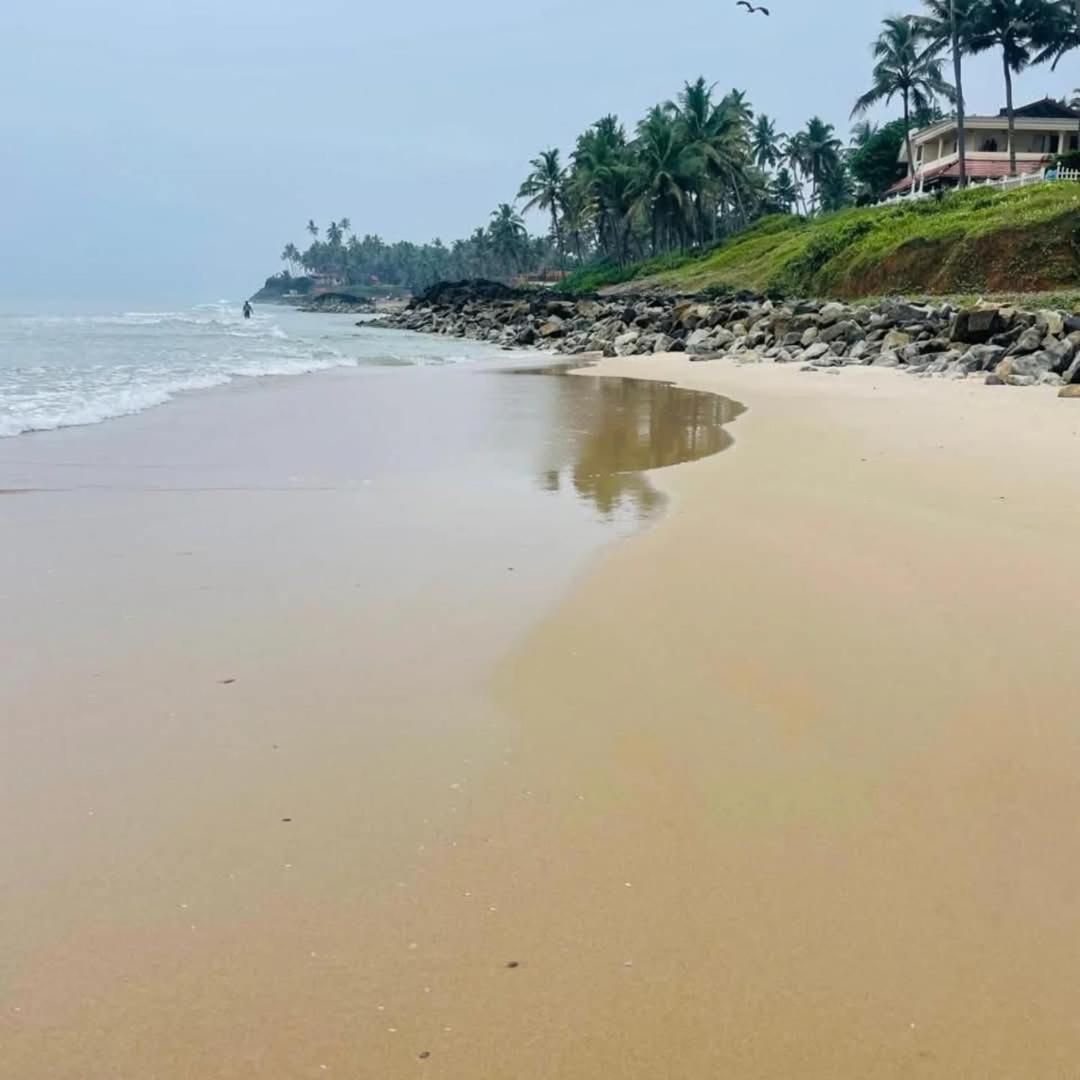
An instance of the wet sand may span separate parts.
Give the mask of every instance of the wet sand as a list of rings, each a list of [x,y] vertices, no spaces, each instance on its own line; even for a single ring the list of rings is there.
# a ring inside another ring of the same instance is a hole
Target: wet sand
[[[837,377],[668,357],[605,362],[600,370],[665,378],[744,400],[733,453],[663,474],[677,512],[609,557],[502,672],[503,699],[528,720],[522,782],[534,795],[519,827],[534,843],[514,858],[522,896],[544,891],[549,903],[526,907],[517,929],[537,951],[535,1059],[503,1058],[491,1076],[1062,1077],[1075,1075],[1080,1054],[1080,976],[1077,972],[1080,814],[1080,669],[1075,662],[1080,606],[1068,550],[1080,527],[1080,411],[1055,397],[851,369]],[[504,819],[502,839],[512,849],[516,823]]]
[[[389,583],[385,620],[342,599],[344,573],[398,564],[355,550],[357,506],[319,507],[314,537],[291,492],[273,517],[233,494],[163,512],[130,507],[169,566],[126,548],[124,604],[95,609],[92,582],[118,553],[100,540],[87,570],[50,549],[44,517],[20,548],[38,572],[5,576],[33,630],[32,603],[88,589],[68,606],[98,613],[74,649],[52,615],[41,626],[62,636],[37,669],[29,645],[19,656],[37,675],[5,746],[5,867],[0,1058],[16,1077],[368,1077],[510,1078],[1069,1077],[1080,1057],[1078,806],[1080,593],[1071,585],[1070,540],[1080,530],[1079,406],[1046,394],[849,369],[838,377],[666,357],[603,362],[600,372],[677,380],[745,403],[727,451],[641,479],[594,467],[606,445],[651,461],[652,427],[615,382],[600,416],[567,397],[528,481],[552,503],[513,502],[508,529],[486,501],[434,501],[445,537],[473,520],[460,581],[418,559],[400,563],[417,585],[414,605],[400,606]],[[84,513],[55,513],[56,536],[116,535],[117,509],[86,492]],[[206,608],[171,583],[207,580],[180,568],[205,547],[236,554],[214,569]],[[725,405],[706,422],[661,424],[678,446],[726,444],[713,423],[739,412]],[[594,544],[573,516],[585,504],[609,522]],[[48,469],[0,477],[0,484],[48,486]],[[528,408],[490,441],[505,453]],[[632,524],[655,509],[657,487],[671,502],[643,531]],[[0,512],[23,514],[46,494],[8,500]],[[570,517],[538,538],[531,529],[565,510]],[[4,650],[21,643],[18,619],[5,625]],[[207,648],[176,629],[214,629]],[[276,401],[296,415],[296,386]],[[319,431],[342,431],[312,407]],[[144,621],[166,610],[172,631]],[[251,558],[253,532],[268,550]]]
[[[63,1078],[403,1075],[417,1067],[474,1069],[493,1031],[464,1010],[479,1004],[467,982],[477,972],[518,973],[493,937],[507,876],[473,877],[491,848],[472,809],[517,806],[513,768],[521,723],[491,695],[492,670],[606,545],[633,534],[662,501],[641,470],[718,452],[732,443],[722,425],[740,411],[729,402],[652,383],[436,370],[369,369],[227,387],[111,424],[0,441],[0,487],[21,495],[3,500],[0,570],[0,851],[0,1076]]]

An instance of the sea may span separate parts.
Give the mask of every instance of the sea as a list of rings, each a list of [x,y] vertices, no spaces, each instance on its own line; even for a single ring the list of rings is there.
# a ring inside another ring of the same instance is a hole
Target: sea
[[[446,365],[505,358],[505,352],[485,344],[364,329],[356,316],[313,315],[283,306],[258,306],[252,319],[244,320],[241,301],[218,300],[175,310],[122,310],[99,312],[0,310],[0,438],[81,425],[96,424],[158,407],[181,395],[244,380],[304,374],[345,367]]]

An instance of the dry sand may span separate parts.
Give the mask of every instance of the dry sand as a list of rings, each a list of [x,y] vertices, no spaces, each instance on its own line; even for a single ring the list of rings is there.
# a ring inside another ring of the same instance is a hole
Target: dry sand
[[[33,860],[41,914],[0,967],[0,1076],[61,1078],[436,1077],[451,1080],[947,1077],[1073,1077],[1080,1068],[1079,668],[1080,594],[1072,584],[1071,541],[1080,531],[1080,405],[1044,394],[849,369],[838,377],[666,357],[604,362],[602,372],[673,379],[743,401],[731,451],[659,474],[674,504],[663,520],[602,555],[567,599],[489,675],[491,692],[456,695],[442,722],[415,731],[391,707],[374,732],[326,721],[355,688],[347,651],[328,648],[350,625],[324,626],[293,604],[295,622],[225,671],[199,659],[146,651],[154,676],[196,671],[190,688],[167,683],[189,725],[170,724],[165,705],[153,716],[175,771],[138,773],[96,805],[56,798],[54,829],[72,829],[90,866],[73,875],[71,849]],[[421,682],[445,683],[438,657],[417,657],[408,709],[437,709]],[[96,731],[71,731],[74,748],[101,754],[109,718],[90,712]],[[201,770],[209,797],[176,810]],[[34,823],[6,821],[7,835],[34,845]],[[32,756],[35,734],[19,728],[15,742]],[[245,627],[225,626],[221,638],[235,646]]]

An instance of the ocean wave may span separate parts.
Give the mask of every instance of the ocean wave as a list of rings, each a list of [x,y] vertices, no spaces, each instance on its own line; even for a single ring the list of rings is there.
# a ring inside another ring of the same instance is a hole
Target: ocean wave
[[[167,403],[181,394],[223,386],[238,380],[278,376],[295,376],[315,373],[341,367],[356,367],[357,361],[341,356],[330,358],[301,357],[242,362],[215,372],[193,373],[180,378],[119,388],[102,386],[82,389],[81,396],[69,387],[70,401],[58,402],[54,391],[45,401],[24,400],[18,409],[5,415],[0,410],[0,438],[69,427],[90,425],[121,417],[133,415]]]

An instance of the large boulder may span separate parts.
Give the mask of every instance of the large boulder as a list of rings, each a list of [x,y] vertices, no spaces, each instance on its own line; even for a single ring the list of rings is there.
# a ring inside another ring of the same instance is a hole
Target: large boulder
[[[897,330],[890,330],[883,338],[881,344],[883,350],[898,350],[904,348],[912,343],[912,335],[906,332]]]
[[[827,355],[831,352],[829,345],[823,342],[817,342],[809,347],[802,356],[804,362],[811,363],[816,360]]]
[[[686,338],[686,352],[697,355],[714,351],[713,335],[711,330],[703,327],[695,330]]]
[[[965,365],[971,371],[992,371],[1004,357],[1006,352],[1005,347],[986,344],[972,345],[964,355]]]
[[[1044,335],[1037,327],[1030,327],[1023,330],[1011,351],[1012,355],[1019,354],[1032,353],[1041,349]]]
[[[952,341],[974,344],[987,343],[994,335],[1004,331],[1004,322],[997,307],[981,307],[964,310],[957,313],[951,326],[950,335]]]
[[[822,329],[817,339],[828,344],[841,339],[847,342],[851,342],[862,339],[864,332],[853,320],[841,320]]]
[[[565,332],[565,325],[562,318],[553,315],[539,327],[539,333],[542,338],[547,339],[563,336]]]
[[[615,355],[620,356],[624,356],[633,355],[637,350],[637,344],[641,336],[639,332],[635,330],[631,330],[616,337],[613,342]]]
[[[850,310],[846,305],[836,302],[831,302],[824,305],[820,310],[818,314],[818,324],[823,327],[829,326],[834,323],[847,316]]]
[[[995,370],[997,376],[1011,385],[1029,385],[1028,378],[1036,383],[1052,372],[1055,361],[1054,355],[1046,351],[1036,352],[1009,356],[1001,361]]]
[[[1044,336],[1051,335],[1059,338],[1065,331],[1065,317],[1064,313],[1052,310],[1041,310],[1036,313],[1035,327],[1041,331]]]

